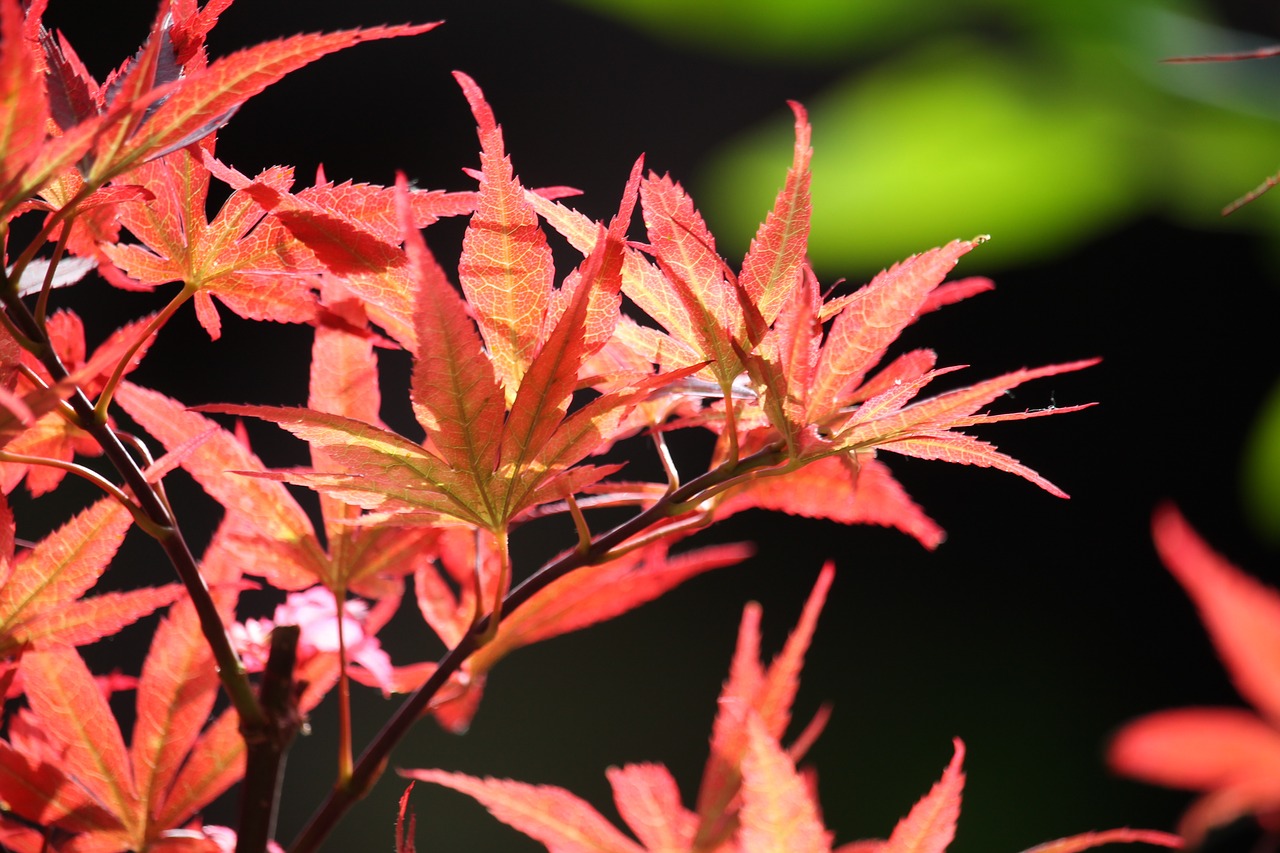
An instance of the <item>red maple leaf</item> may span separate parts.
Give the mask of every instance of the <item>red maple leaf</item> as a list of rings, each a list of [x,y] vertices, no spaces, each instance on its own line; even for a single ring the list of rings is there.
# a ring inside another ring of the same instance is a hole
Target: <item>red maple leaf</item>
[[[100,577],[118,549],[133,520],[128,511],[111,497],[103,498],[21,554],[15,554],[14,520],[6,502],[0,499],[0,655],[10,655],[27,645],[39,649],[62,645],[83,645],[97,640],[176,600],[183,592],[179,584],[83,597]]]
[[[1211,829],[1244,814],[1255,814],[1272,832],[1280,832],[1280,593],[1244,574],[1207,546],[1175,508],[1167,504],[1156,511],[1153,523],[1154,542],[1163,561],[1194,602],[1217,651],[1239,693],[1257,709],[1257,714],[1238,708],[1186,708],[1157,712],[1127,724],[1116,736],[1109,749],[1109,762],[1117,772],[1153,783],[1203,792],[1181,821],[1181,831],[1192,844]]]
[[[62,830],[75,836],[63,849],[104,853],[128,850],[193,850],[210,853],[218,849],[210,840],[191,847],[203,835],[185,829],[191,817],[238,780],[243,771],[244,742],[234,710],[226,710],[209,722],[220,686],[212,657],[190,601],[180,601],[158,627],[138,680],[135,724],[128,746],[99,685],[75,650],[67,646],[39,647],[22,655],[21,676],[30,707],[10,720],[7,740],[0,741],[0,795],[10,813],[39,826]],[[207,551],[201,568],[225,622],[231,621],[239,586],[237,562],[224,552],[220,530]],[[38,844],[18,850],[43,850]]]

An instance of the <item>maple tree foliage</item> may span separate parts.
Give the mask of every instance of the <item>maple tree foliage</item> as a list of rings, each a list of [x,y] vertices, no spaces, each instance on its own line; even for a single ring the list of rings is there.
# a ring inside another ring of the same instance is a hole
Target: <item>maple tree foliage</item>
[[[455,733],[469,727],[497,664],[514,650],[624,614],[697,575],[747,559],[745,543],[686,548],[682,540],[718,518],[753,508],[895,527],[933,549],[943,533],[897,482],[879,452],[1001,469],[1065,497],[1043,476],[965,430],[1083,407],[993,413],[986,409],[1022,383],[1089,366],[1090,360],[1020,370],[925,397],[926,386],[951,371],[923,348],[889,357],[902,330],[925,314],[992,288],[985,278],[945,279],[981,238],[955,241],[899,262],[854,291],[823,290],[806,259],[810,217],[810,126],[805,108],[793,103],[795,140],[784,184],[735,273],[682,185],[636,162],[607,221],[596,222],[565,203],[569,189],[521,184],[493,109],[472,77],[454,74],[476,123],[480,152],[474,187],[449,191],[317,179],[301,188],[288,165],[247,176],[217,156],[217,135],[244,102],[300,67],[361,42],[426,34],[434,23],[294,35],[211,59],[204,41],[232,0],[162,0],[141,49],[100,82],[89,73],[66,37],[42,25],[47,0],[0,0],[0,302],[0,488],[44,495],[75,475],[105,495],[29,548],[5,500],[0,504],[0,685],[8,698],[0,747],[0,846],[17,851],[262,851],[271,847],[285,755],[310,710],[333,690],[339,710],[334,787],[291,849],[310,852],[379,777],[394,747],[425,713]],[[770,666],[760,664],[759,607],[747,608],[696,805],[684,807],[671,774],[655,763],[610,770],[618,806],[638,844],[567,792],[425,770],[414,775],[469,792],[554,849],[831,850],[810,779],[795,763],[825,722],[825,711],[784,750],[799,671],[834,571],[826,567],[789,642]],[[222,309],[249,320],[305,324],[314,330],[307,406],[183,404],[183,389],[150,389],[126,379],[187,302],[207,335],[220,337]],[[884,842],[854,842],[839,850],[942,851],[953,835],[962,777],[960,745],[942,781]],[[78,315],[51,305],[68,286],[172,293],[162,310],[125,324],[91,348]],[[165,607],[138,675],[94,676],[77,649]],[[382,423],[377,351],[398,347],[414,358],[408,395],[424,438],[412,441]],[[88,594],[106,572],[127,587],[129,570],[113,563],[122,539],[134,528],[159,544],[180,583]],[[179,466],[224,510],[216,534],[197,557],[164,482]],[[310,466],[276,471],[262,461],[231,416],[272,421],[308,443]],[[446,653],[437,660],[393,660],[377,637],[408,598]],[[570,516],[577,538],[543,566],[518,566],[511,531],[554,513]],[[405,696],[380,733],[357,755],[349,696],[356,683]],[[666,481],[632,481],[604,452],[639,436],[656,450]],[[665,443],[675,429],[709,429],[717,443],[705,471],[681,471]],[[420,232],[443,217],[468,217],[455,278],[435,257]],[[201,811],[238,782],[240,809],[236,828],[204,826]],[[1170,842],[1165,836],[1117,831],[1054,842],[1061,853],[1111,841]],[[249,615],[240,594],[264,585],[284,597],[270,619]],[[127,738],[111,707],[111,693],[134,691],[132,734]],[[414,822],[405,795],[397,824],[397,849],[413,850]],[[559,276],[550,240],[565,240],[583,259]],[[310,514],[287,485],[315,490],[320,510]],[[633,513],[604,529],[595,508]],[[643,242],[630,232],[637,208],[646,226]],[[23,245],[15,221],[36,235]]]
[[[548,850],[587,853],[641,853],[645,851],[715,851],[735,853],[943,853],[955,836],[963,785],[964,744],[956,738],[954,756],[937,784],[900,820],[886,840],[853,841],[836,847],[824,826],[814,789],[795,765],[826,723],[826,710],[819,713],[789,748],[780,743],[790,721],[804,659],[836,571],[829,563],[822,569],[797,625],[775,659],[767,666],[760,661],[760,605],[751,602],[744,611],[729,675],[718,699],[708,758],[694,810],[682,804],[675,779],[663,765],[645,763],[610,768],[607,773],[617,810],[637,840],[628,837],[585,801],[563,788],[497,779],[483,779],[435,769],[399,770],[401,776],[445,786],[475,798],[500,820],[548,846]],[[1182,839],[1169,833],[1119,829],[1080,835],[1045,843],[1025,853],[1067,853],[1123,841],[1179,848]]]

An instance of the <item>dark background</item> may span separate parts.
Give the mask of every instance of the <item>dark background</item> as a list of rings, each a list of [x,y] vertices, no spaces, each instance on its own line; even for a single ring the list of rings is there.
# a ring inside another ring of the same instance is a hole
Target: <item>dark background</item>
[[[781,646],[825,558],[839,568],[794,711],[800,721],[830,700],[835,714],[808,761],[818,769],[825,819],[839,842],[884,835],[941,773],[957,734],[968,744],[968,783],[955,853],[1020,850],[1054,837],[1123,825],[1172,829],[1188,797],[1116,779],[1103,766],[1105,738],[1128,718],[1173,705],[1239,703],[1187,600],[1153,555],[1147,527],[1154,504],[1172,498],[1208,539],[1239,564],[1273,584],[1280,583],[1275,555],[1245,523],[1240,504],[1240,451],[1263,398],[1276,378],[1274,237],[1264,232],[1191,231],[1157,214],[1127,221],[1067,255],[996,273],[998,290],[930,317],[908,331],[906,345],[928,345],[978,378],[1029,365],[1101,355],[1101,366],[1018,390],[1009,409],[1099,400],[1088,412],[985,430],[985,436],[1071,493],[1063,502],[1005,474],[885,456],[908,490],[949,532],[950,539],[932,555],[900,533],[756,513],[733,518],[698,537],[701,542],[753,539],[760,550],[748,564],[702,576],[636,614],[517,653],[496,670],[471,732],[456,738],[425,721],[393,762],[566,786],[614,817],[603,770],[609,765],[652,760],[671,767],[691,805],[744,601],[762,600],[767,652]],[[215,55],[292,32],[447,18],[445,27],[416,38],[364,45],[313,64],[251,101],[220,134],[218,156],[248,175],[281,162],[297,166],[301,186],[321,161],[329,178],[391,183],[398,168],[425,188],[468,189],[460,169],[478,162],[474,125],[449,71],[463,68],[479,82],[494,107],[520,177],[529,186],[569,184],[585,190],[578,208],[598,218],[611,212],[634,157],[684,180],[697,199],[699,166],[717,144],[821,90],[842,68],[742,62],[677,48],[569,6],[550,4],[239,2],[209,38]],[[225,338],[211,345],[186,310],[164,333],[135,379],[188,401],[304,403],[309,331],[245,324],[223,311]],[[64,29],[93,72],[101,75],[137,46],[153,13],[149,3],[87,4],[54,0],[46,20]],[[420,784],[414,794],[422,850],[537,850],[462,796]],[[292,838],[332,777],[333,705],[325,703],[290,758],[279,838]],[[327,849],[389,850],[399,781],[388,777],[342,826]],[[83,285],[73,301],[97,332],[161,302]],[[436,641],[401,627],[381,639],[400,663],[436,655]],[[358,743],[369,737],[390,707],[369,690],[358,697]],[[523,570],[565,542],[555,530],[524,533]],[[195,539],[208,534],[210,504],[178,483]],[[89,651],[98,666],[135,667],[127,637]],[[442,261],[456,260],[461,230],[445,223],[427,233]],[[409,417],[403,386],[383,385],[389,423]],[[20,506],[33,527],[61,523],[57,503]],[[130,542],[139,572],[164,573],[157,549]],[[274,465],[302,462],[302,446],[278,443],[263,450]],[[819,269],[821,280],[867,281],[874,269]],[[1271,21],[1250,19],[1242,2],[1219,12],[1264,34]],[[403,382],[407,361],[388,357],[388,380]],[[985,274],[980,251],[962,261],[963,274]],[[692,467],[706,448],[692,440],[683,452]],[[1224,202],[1249,187],[1223,186]],[[779,150],[779,180],[791,155]]]

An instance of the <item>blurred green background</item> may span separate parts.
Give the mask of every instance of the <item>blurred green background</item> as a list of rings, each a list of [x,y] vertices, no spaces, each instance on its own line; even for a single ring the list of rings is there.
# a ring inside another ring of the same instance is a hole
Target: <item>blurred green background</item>
[[[1101,761],[1106,735],[1126,719],[1164,706],[1239,703],[1184,597],[1153,556],[1146,527],[1155,502],[1173,498],[1212,543],[1263,580],[1280,585],[1280,401],[1275,326],[1280,299],[1280,193],[1223,218],[1220,209],[1280,168],[1280,60],[1171,66],[1161,58],[1280,44],[1280,9],[1255,2],[1057,0],[567,0],[561,3],[389,2],[237,3],[210,37],[216,53],[294,32],[445,17],[447,25],[418,39],[368,45],[321,61],[250,102],[221,134],[218,155],[245,173],[288,162],[304,177],[322,162],[329,177],[390,183],[399,168],[425,188],[468,188],[460,168],[477,164],[475,128],[448,71],[465,69],[487,92],[525,185],[580,186],[579,208],[599,218],[611,212],[634,157],[686,183],[735,268],[791,162],[790,98],[806,104],[815,130],[813,260],[822,283],[865,281],[888,263],[959,236],[993,235],[958,271],[996,278],[997,291],[929,317],[906,334],[976,379],[1023,366],[1101,355],[1100,367],[1019,390],[1007,409],[1100,400],[1085,413],[988,430],[983,434],[1072,493],[1064,503],[1004,474],[890,458],[907,489],[949,530],[951,539],[934,555],[896,533],[752,513],[710,530],[701,541],[755,539],[760,554],[747,565],[705,576],[632,616],[516,654],[498,669],[470,734],[453,738],[426,722],[394,761],[567,786],[612,815],[603,769],[611,764],[655,760],[671,766],[691,803],[743,602],[764,601],[766,641],[776,651],[826,557],[840,566],[795,711],[800,720],[830,699],[836,712],[809,760],[817,768],[825,817],[838,842],[886,834],[947,764],[954,734],[967,740],[969,781],[955,853],[1014,852],[1062,835],[1122,825],[1171,828],[1189,797],[1111,778]],[[175,390],[187,401],[303,403],[308,333],[228,322],[224,341],[210,346],[187,315],[155,347],[136,380]],[[420,850],[538,850],[457,794],[417,787]],[[52,1],[47,19],[63,29],[99,76],[137,46],[154,8],[138,0],[113,5],[108,27],[98,4]],[[291,757],[280,837],[292,837],[332,775],[333,708],[326,704]],[[397,780],[386,780],[341,829],[329,850],[390,850]],[[408,620],[383,637],[399,663],[439,652]],[[521,531],[524,572],[567,541],[558,529]],[[456,259],[461,231],[444,223],[427,234],[442,260]],[[380,698],[361,695],[360,737],[369,737],[387,710]],[[124,641],[94,650],[101,665],[128,665]],[[385,388],[390,423],[407,423],[407,400]],[[681,450],[695,467],[707,447],[691,439]],[[103,330],[116,321],[106,301],[94,317]],[[274,462],[300,463],[299,447],[289,444]],[[387,376],[403,381],[405,362],[390,357]]]

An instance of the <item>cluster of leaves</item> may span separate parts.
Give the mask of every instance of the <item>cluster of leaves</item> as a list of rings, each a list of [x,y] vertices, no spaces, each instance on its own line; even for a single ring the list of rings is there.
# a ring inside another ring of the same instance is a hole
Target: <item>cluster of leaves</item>
[[[210,60],[204,40],[231,0],[162,2],[144,46],[100,84],[63,36],[42,26],[43,1],[0,0],[0,231],[6,264],[0,286],[0,462],[6,494],[23,485],[35,496],[57,488],[67,472],[94,483],[106,496],[18,557],[13,514],[0,508],[0,623],[7,719],[0,745],[0,844],[15,851],[260,851],[270,843],[284,755],[309,710],[336,686],[340,717],[335,788],[292,849],[309,852],[378,777],[392,748],[426,711],[454,732],[470,724],[492,667],[512,650],[622,614],[697,574],[747,557],[741,544],[670,552],[677,540],[718,517],[752,507],[898,527],[932,548],[942,533],[892,478],[876,451],[997,468],[1062,494],[1040,475],[961,429],[1077,408],[990,414],[984,408],[1024,381],[1085,367],[1089,361],[1018,371],[921,400],[922,389],[946,372],[927,349],[882,360],[901,331],[924,313],[990,288],[985,279],[943,280],[977,241],[959,241],[905,260],[852,293],[824,293],[808,264],[810,131],[804,109],[794,104],[796,144],[785,184],[736,274],[719,257],[711,234],[681,185],[635,165],[611,221],[598,224],[563,204],[564,188],[527,190],[516,177],[493,112],[474,80],[455,75],[478,125],[481,154],[476,189],[449,192],[326,181],[299,190],[285,166],[249,178],[216,157],[216,134],[245,100],[306,63],[364,41],[425,33],[433,24],[294,36]],[[670,792],[670,778],[651,766],[617,772],[630,821],[647,844],[682,839],[703,849],[777,850],[795,815],[807,850],[829,849],[810,794],[780,745],[802,654],[831,574],[827,570],[793,642],[773,667],[762,669],[749,610],[697,815],[675,807],[663,824],[638,815],[642,799]],[[172,397],[124,378],[187,301],[211,338],[220,335],[219,312],[314,327],[308,407],[221,405],[194,412]],[[55,290],[97,272],[94,287],[176,291],[163,310],[120,328],[88,356],[79,319],[49,306]],[[121,540],[135,524],[163,548],[181,584],[84,597],[111,564]],[[76,649],[167,605],[137,677],[94,677]],[[376,350],[397,346],[415,358],[409,397],[426,438],[412,442],[381,424]],[[515,586],[510,531],[554,511],[571,515],[579,540]],[[199,559],[189,549],[163,482],[180,465],[226,512]],[[423,623],[450,650],[441,660],[392,663],[376,634],[399,609],[410,578]],[[311,467],[277,472],[262,464],[240,431],[209,414],[268,419],[309,442]],[[409,695],[357,760],[351,743],[350,681]],[[632,482],[597,457],[620,441],[651,435],[667,482]],[[683,427],[713,431],[717,447],[707,470],[685,478],[666,450],[665,433]],[[441,217],[469,215],[455,287],[419,233]],[[880,850],[940,851],[950,836],[913,815]],[[239,781],[241,805],[237,831],[201,826],[199,811]],[[288,595],[271,620],[247,616],[240,593],[264,584]],[[545,226],[584,255],[558,285]],[[116,690],[135,690],[136,721],[127,744],[107,699]],[[595,531],[586,514],[600,506],[633,508],[628,521]],[[934,800],[954,812],[960,776],[958,755]],[[285,483],[319,492],[319,518],[304,511]],[[15,219],[37,222],[31,242],[12,246]],[[636,206],[642,209],[648,242],[627,237]],[[230,192],[215,214],[206,209],[215,180]],[[144,436],[117,427],[121,411]],[[625,295],[645,316],[622,313]]]

